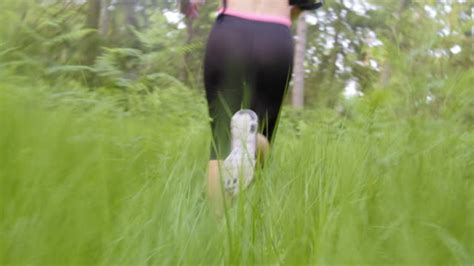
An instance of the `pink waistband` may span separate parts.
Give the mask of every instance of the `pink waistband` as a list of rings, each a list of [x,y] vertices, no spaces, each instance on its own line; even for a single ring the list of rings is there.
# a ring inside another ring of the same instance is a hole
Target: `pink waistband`
[[[282,24],[286,26],[291,27],[291,20],[287,18],[277,16],[267,15],[256,14],[252,13],[237,11],[227,8],[224,10],[223,8],[218,11],[219,14],[234,16],[249,20],[265,22],[273,23]]]

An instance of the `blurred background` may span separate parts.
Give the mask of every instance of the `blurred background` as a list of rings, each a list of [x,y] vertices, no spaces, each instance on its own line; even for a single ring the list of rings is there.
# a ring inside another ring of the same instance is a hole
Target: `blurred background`
[[[367,265],[393,264],[420,265],[473,265],[474,257],[474,38],[473,0],[327,0],[325,6],[316,12],[308,12],[292,25],[297,48],[295,68],[272,152],[263,169],[257,169],[255,183],[238,198],[223,220],[216,220],[209,211],[204,191],[209,152],[210,132],[202,78],[202,62],[205,43],[218,9],[218,1],[206,0],[196,15],[188,0],[0,0],[0,265],[263,265]]]
[[[199,10],[199,16],[184,16],[189,10],[190,0],[3,0],[0,4],[0,60],[3,79],[10,76],[30,77],[50,83],[74,82],[76,86],[82,86],[94,91],[105,87],[109,94],[118,91],[133,94],[145,94],[172,86],[180,86],[203,94],[202,63],[205,41],[216,15],[218,1],[206,0]],[[335,0],[326,2],[325,7],[315,12],[309,12],[298,23],[294,23],[295,40],[305,40],[306,49],[299,51],[297,64],[304,64],[304,68],[297,68],[294,75],[304,76],[305,84],[296,84],[292,101],[288,96],[288,103],[296,106],[323,107],[343,109],[343,103],[347,98],[365,96],[375,90],[387,90],[402,97],[410,97],[414,103],[429,103],[434,112],[444,96],[440,90],[444,81],[450,76],[471,70],[474,65],[474,23],[472,15],[474,2],[464,0],[443,1],[427,0],[416,1],[410,0],[388,1],[370,0]]]

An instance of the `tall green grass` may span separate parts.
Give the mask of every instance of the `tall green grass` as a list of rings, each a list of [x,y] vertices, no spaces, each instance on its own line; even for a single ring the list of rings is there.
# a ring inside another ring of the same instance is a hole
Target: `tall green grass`
[[[195,96],[192,101],[183,103],[185,95],[172,99],[152,94],[143,101],[101,96],[80,91],[57,91],[44,87],[34,88],[0,85],[0,264],[51,264],[146,265],[271,264],[402,264],[421,265],[474,264],[474,134],[470,120],[472,98],[466,100],[461,92],[469,93],[469,80],[459,83],[454,81],[446,86],[447,93],[434,114],[430,107],[401,110],[404,101],[386,92],[377,92],[347,106],[345,116],[329,111],[284,112],[276,141],[265,168],[257,172],[256,182],[238,198],[223,220],[215,220],[208,208],[204,192],[204,181],[210,141],[204,102]],[[122,109],[123,101],[130,101],[132,108]]]

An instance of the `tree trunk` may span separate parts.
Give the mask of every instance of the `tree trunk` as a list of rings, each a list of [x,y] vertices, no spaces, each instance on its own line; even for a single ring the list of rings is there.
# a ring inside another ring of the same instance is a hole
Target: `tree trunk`
[[[138,29],[139,25],[135,9],[138,3],[138,0],[130,0],[126,2],[126,16],[127,24],[132,26],[133,27]]]
[[[147,13],[147,9],[146,7],[142,7],[142,9],[140,13],[141,13],[143,19],[144,25],[142,26],[146,29],[148,29],[150,25],[149,17]]]
[[[87,0],[88,7],[86,23],[86,27],[89,28],[98,30],[99,26],[101,10],[101,0]],[[94,33],[89,36],[89,37],[85,46],[87,51],[84,64],[88,65],[92,65],[94,62],[97,55],[99,51],[99,41],[98,34]]]
[[[158,6],[157,0],[151,0],[151,3],[154,10],[155,10],[159,7]]]
[[[88,8],[86,24],[87,27],[90,28],[98,29],[100,16],[101,8],[101,0],[89,0],[87,1],[88,5]]]
[[[190,64],[192,60],[191,55],[192,55],[188,48],[185,50],[183,57],[183,65],[181,71],[180,77],[181,81],[186,82],[190,81],[189,78],[189,74]],[[187,33],[186,46],[192,45],[191,44],[194,38],[194,27],[193,29],[194,24],[192,19],[186,18],[185,20],[187,31]]]
[[[110,4],[110,0],[101,0],[101,7],[100,20],[100,24],[99,31],[101,36],[104,37],[108,35],[109,29],[109,13],[108,8]]]
[[[187,33],[186,46],[189,47],[194,40],[195,32],[194,24],[195,18],[189,13],[190,9],[191,1],[189,0],[180,0],[179,4],[180,8],[180,12],[185,16],[185,22]],[[190,64],[192,60],[192,53],[188,49],[184,52],[183,59],[183,65],[181,69],[180,77],[181,81],[185,82],[189,82],[190,78],[189,74]]]
[[[294,84],[292,94],[292,103],[293,107],[298,108],[303,108],[304,104],[304,80],[305,70],[304,65],[306,44],[307,26],[305,18],[306,18],[306,14],[304,11],[300,16],[298,20],[297,31],[297,37],[295,50],[294,65]]]

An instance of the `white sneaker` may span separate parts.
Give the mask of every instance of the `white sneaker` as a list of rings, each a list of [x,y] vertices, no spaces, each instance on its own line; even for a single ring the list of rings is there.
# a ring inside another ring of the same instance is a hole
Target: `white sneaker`
[[[254,175],[254,171],[256,160],[256,151],[258,122],[258,118],[255,112],[247,109],[243,109],[234,114],[231,121],[231,151],[229,155],[223,162],[223,179],[225,190],[232,195],[237,195],[241,187],[246,188],[252,182]]]

